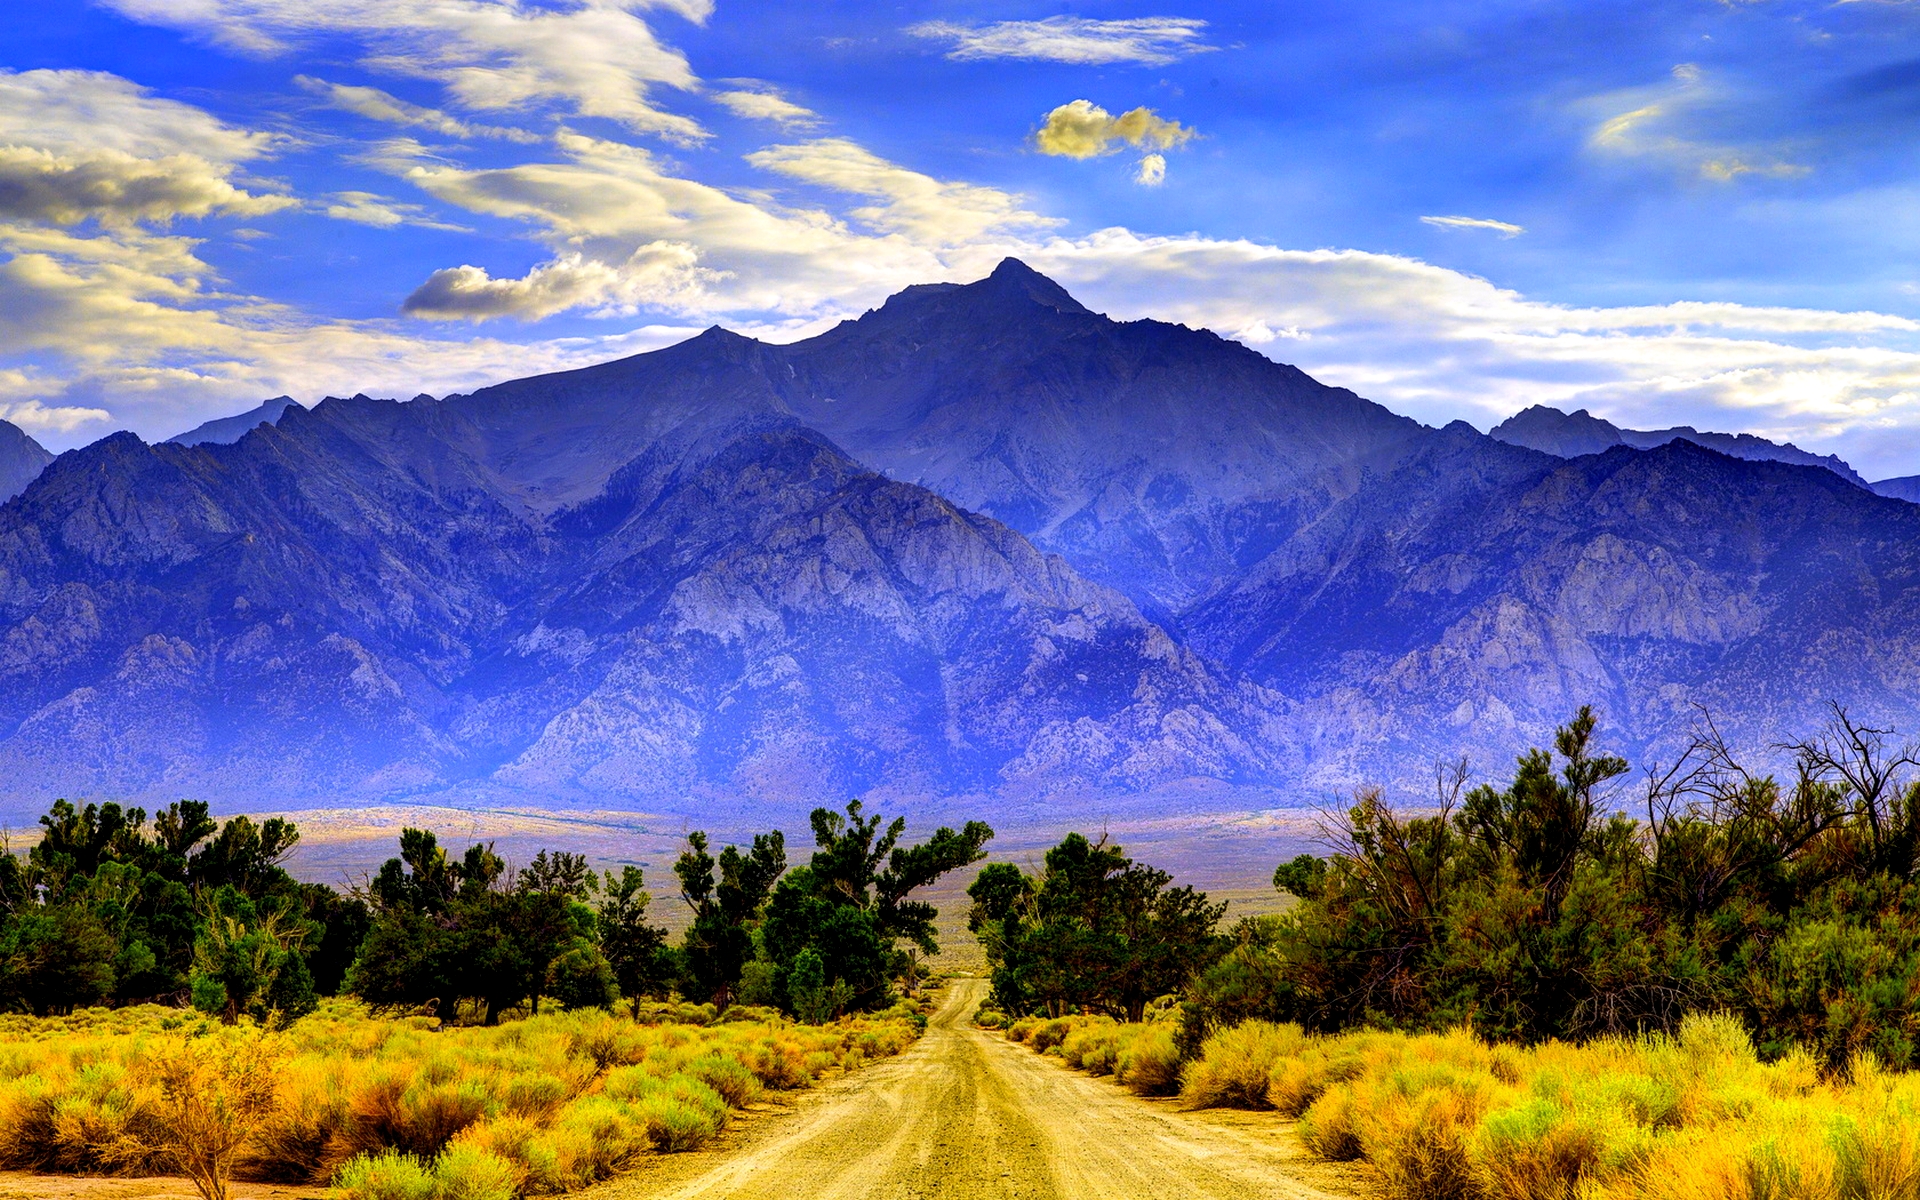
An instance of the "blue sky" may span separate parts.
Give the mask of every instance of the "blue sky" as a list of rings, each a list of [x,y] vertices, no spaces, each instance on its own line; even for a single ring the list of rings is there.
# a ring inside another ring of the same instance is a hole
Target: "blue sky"
[[[815,332],[914,281],[973,278],[1017,253],[1104,311],[1204,324],[1431,423],[1462,417],[1484,428],[1530,402],[1589,408],[1625,424],[1746,430],[1845,455],[1871,477],[1920,472],[1920,4],[1888,2],[1063,4],[552,0],[104,0],[0,12],[0,412],[57,449],[124,427],[158,438],[274,394],[433,394],[658,346],[716,322],[779,340]]]

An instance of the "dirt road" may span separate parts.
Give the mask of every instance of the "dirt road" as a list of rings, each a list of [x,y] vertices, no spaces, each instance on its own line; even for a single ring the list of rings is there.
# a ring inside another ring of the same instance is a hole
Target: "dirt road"
[[[1181,1113],[1168,1103],[1149,1104],[969,1024],[986,988],[982,980],[957,980],[921,1040],[899,1058],[862,1070],[792,1116],[753,1119],[739,1144],[719,1151],[654,1160],[656,1165],[585,1194],[592,1200],[1189,1200],[1305,1200],[1349,1194],[1338,1169],[1308,1162],[1272,1115]]]

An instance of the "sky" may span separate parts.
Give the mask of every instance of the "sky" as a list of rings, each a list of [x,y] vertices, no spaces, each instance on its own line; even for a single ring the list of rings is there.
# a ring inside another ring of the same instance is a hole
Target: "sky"
[[[591,0],[60,0],[0,8],[0,413],[57,451],[127,428],[156,440],[275,395],[436,395],[652,349],[717,324],[780,342],[825,330],[911,283],[974,279],[1016,254],[1099,311],[1202,325],[1431,424],[1462,418],[1484,429],[1531,403],[1588,409],[1628,427],[1748,431],[1845,457],[1871,479],[1920,471],[1920,2],[1727,0],[1160,3]]]

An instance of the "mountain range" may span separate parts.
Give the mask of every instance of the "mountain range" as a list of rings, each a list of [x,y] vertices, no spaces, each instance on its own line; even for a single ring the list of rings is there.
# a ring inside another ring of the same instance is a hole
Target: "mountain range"
[[[1920,506],[1878,495],[1837,459],[1684,429],[1637,435],[1586,416],[1533,409],[1486,436],[1461,423],[1433,430],[1203,330],[1103,317],[1014,259],[980,282],[910,287],[873,312],[788,346],[718,330],[649,354],[435,400],[328,399],[309,410],[283,400],[154,446],[120,433],[52,461],[0,513],[0,811],[18,817],[60,794],[298,806],[391,798],[589,804],[691,814],[723,805],[782,811],[849,794],[1046,804],[1244,807],[1320,800],[1367,779],[1416,788],[1437,759],[1464,755],[1492,775],[1584,702],[1602,710],[1611,744],[1636,757],[1670,754],[1704,705],[1739,744],[1759,748],[1811,730],[1830,699],[1912,730],[1920,692]]]

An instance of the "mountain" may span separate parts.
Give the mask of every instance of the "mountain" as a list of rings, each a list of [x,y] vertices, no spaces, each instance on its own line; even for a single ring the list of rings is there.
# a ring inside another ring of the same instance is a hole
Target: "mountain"
[[[1010,258],[981,282],[912,286],[864,317],[790,346],[769,345],[716,329],[671,349],[580,370],[507,383],[463,398],[497,460],[537,508],[578,501],[592,494],[627,458],[658,439],[696,439],[708,427],[754,414],[784,416],[824,433],[858,461],[891,477],[928,487],[963,507],[992,516],[1163,618],[1226,582],[1325,507],[1352,492],[1366,472],[1392,464],[1427,432],[1415,422],[1203,330],[1153,321],[1116,322],[1087,310],[1052,281]]]
[[[529,504],[523,461],[499,456],[482,406],[424,400],[401,404],[358,397],[295,410],[230,445],[147,445],[124,433],[62,458],[0,521],[0,773],[16,816],[56,794],[273,798],[289,804],[447,792],[686,804],[691,796],[788,805],[881,789],[936,795],[1083,786],[1134,789],[1194,777],[1268,774],[1261,727],[1272,698],[1214,672],[1114,592],[1089,582],[996,522],[857,466],[819,434],[774,417],[709,426],[703,439],[657,438],[583,504]]]
[[[1833,467],[1720,453],[1710,435],[1659,437],[1536,408],[1502,428],[1570,430],[1551,453],[1455,424],[1432,430],[1202,330],[1093,314],[1050,280],[1009,259],[982,281],[917,286],[815,338],[774,346],[716,328],[664,350],[435,400],[332,399],[253,423],[233,441],[151,445],[121,433],[56,459],[0,515],[0,817],[27,816],[56,794],[290,806],[377,800],[615,806],[665,814],[790,813],[848,794],[1001,813],[1011,806],[1108,813],[1115,805],[1253,807],[1323,799],[1367,780],[1422,790],[1433,761],[1464,756],[1495,776],[1584,702],[1600,708],[1610,748],[1669,759],[1704,705],[1739,749],[1764,751],[1819,725],[1829,700],[1907,732],[1920,720],[1920,506],[1874,494]]]
[[[1703,432],[1686,425],[1651,431],[1623,429],[1582,409],[1570,414],[1538,404],[1521,411],[1493,428],[1491,437],[1565,458],[1601,453],[1618,444],[1649,450],[1683,439],[1733,457],[1756,461],[1772,461],[1825,468],[1861,488],[1870,488],[1848,463],[1834,455],[1818,456],[1788,443],[1777,443],[1752,435]]]
[[[299,407],[291,397],[281,396],[268,400],[246,412],[205,422],[191,430],[168,439],[171,443],[190,446],[206,443],[230,444],[239,440],[243,435],[259,425],[276,423],[289,407]]]
[[[1911,667],[1920,651],[1920,508],[1872,495],[1824,469],[1734,458],[1681,439],[1644,452],[1623,446],[1568,461],[1502,444],[1459,423],[1398,470],[1373,481],[1183,622],[1195,646],[1216,661],[1290,697],[1292,737],[1311,745],[1321,779],[1401,777],[1465,752],[1485,767],[1534,744],[1579,704],[1592,703],[1605,715],[1612,740],[1637,757],[1672,757],[1703,705],[1738,746],[1754,753],[1812,732],[1824,722],[1832,699],[1911,731],[1920,687]]]
[[[1920,475],[1886,479],[1876,482],[1871,485],[1873,491],[1880,495],[1915,503],[1920,503]]]
[[[22,430],[8,422],[0,419],[0,504],[20,493],[53,460],[53,456]]]

